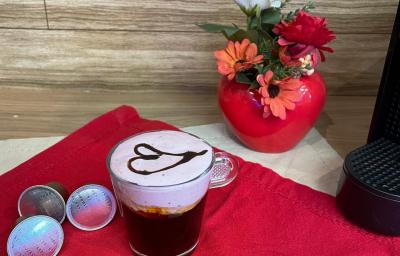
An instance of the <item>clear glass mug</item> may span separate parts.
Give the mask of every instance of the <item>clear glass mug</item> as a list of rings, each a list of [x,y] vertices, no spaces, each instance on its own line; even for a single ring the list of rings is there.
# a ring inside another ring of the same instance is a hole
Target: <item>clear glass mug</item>
[[[160,130],[141,133],[128,138],[120,142],[111,150],[107,159],[107,164],[121,215],[125,220],[128,231],[131,250],[138,255],[146,255],[150,256],[157,255],[186,255],[193,251],[198,242],[208,189],[227,185],[235,178],[238,172],[237,161],[227,154],[220,152],[214,152],[213,148],[205,141],[191,134],[177,131],[166,131]],[[156,166],[169,157],[176,158],[175,164],[169,160],[170,166],[151,171],[138,171],[133,166],[135,161],[141,161],[142,166]],[[174,180],[182,180],[179,171],[183,174],[189,173],[197,176],[183,182],[172,182],[154,185],[152,182],[169,174],[168,178],[172,180],[171,176],[175,175]],[[192,147],[193,143],[198,147],[203,146],[206,150],[189,151],[181,153],[183,146]],[[200,168],[200,166],[207,168],[195,170],[189,168]]]

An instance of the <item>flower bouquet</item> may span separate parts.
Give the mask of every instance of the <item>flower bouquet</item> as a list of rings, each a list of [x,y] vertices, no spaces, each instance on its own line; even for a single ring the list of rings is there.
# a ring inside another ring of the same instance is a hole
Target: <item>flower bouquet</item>
[[[326,19],[311,15],[309,11],[314,8],[313,2],[308,2],[301,9],[283,12],[289,1],[267,0],[235,0],[247,18],[247,28],[243,29],[236,25],[202,24],[198,26],[209,32],[221,32],[228,40],[227,47],[214,53],[217,63],[218,72],[222,75],[218,92],[219,104],[229,127],[233,132],[244,144],[253,149],[265,152],[281,152],[290,149],[300,141],[314,124],[323,107],[325,100],[325,85],[321,75],[316,70],[317,66],[325,60],[325,52],[333,52],[332,48],[325,46],[335,38],[334,33],[328,29]]]

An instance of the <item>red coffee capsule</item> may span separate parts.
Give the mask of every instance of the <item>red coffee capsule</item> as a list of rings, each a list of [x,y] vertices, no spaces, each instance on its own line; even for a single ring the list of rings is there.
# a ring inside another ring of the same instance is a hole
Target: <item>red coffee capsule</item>
[[[69,198],[66,205],[66,213],[69,220],[74,226],[82,230],[91,231],[99,229],[107,225],[113,218],[116,212],[116,201],[111,191],[103,186],[94,184],[89,184],[79,188],[72,193]]]

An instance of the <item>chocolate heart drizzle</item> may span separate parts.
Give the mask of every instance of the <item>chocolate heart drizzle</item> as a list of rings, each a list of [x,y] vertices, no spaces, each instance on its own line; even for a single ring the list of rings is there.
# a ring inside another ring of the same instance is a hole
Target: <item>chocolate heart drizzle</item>
[[[155,173],[156,173],[170,169],[185,163],[188,162],[195,157],[202,155],[203,155],[209,150],[204,150],[200,152],[187,151],[187,152],[182,153],[178,154],[166,152],[157,149],[145,143],[140,143],[142,144],[139,144],[134,147],[134,151],[137,156],[130,159],[129,160],[127,164],[129,170],[138,174],[145,175],[149,175]],[[140,159],[147,160],[154,160],[158,159],[158,158],[163,155],[178,156],[182,156],[182,159],[176,163],[172,165],[166,167],[159,170],[154,171],[140,170],[136,170],[132,165],[133,162]],[[138,149],[142,147],[154,152],[156,154],[152,154],[146,155],[140,152]]]

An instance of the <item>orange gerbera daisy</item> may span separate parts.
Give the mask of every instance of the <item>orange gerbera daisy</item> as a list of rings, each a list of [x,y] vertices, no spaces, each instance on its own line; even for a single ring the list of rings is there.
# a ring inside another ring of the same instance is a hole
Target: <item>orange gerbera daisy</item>
[[[261,63],[263,60],[263,55],[257,55],[258,50],[255,43],[250,43],[249,39],[245,39],[240,43],[238,42],[228,41],[227,48],[223,50],[214,51],[214,55],[217,60],[218,72],[223,75],[227,76],[229,80],[232,80],[235,76],[237,72],[241,72],[249,69],[255,65]]]
[[[271,114],[284,120],[286,119],[286,109],[291,110],[295,110],[295,103],[300,99],[301,95],[300,89],[301,83],[299,79],[295,79],[290,77],[282,80],[273,80],[273,72],[269,70],[263,75],[258,75],[257,80],[260,85],[259,92],[262,97],[261,102],[264,107],[264,117],[267,117]]]

